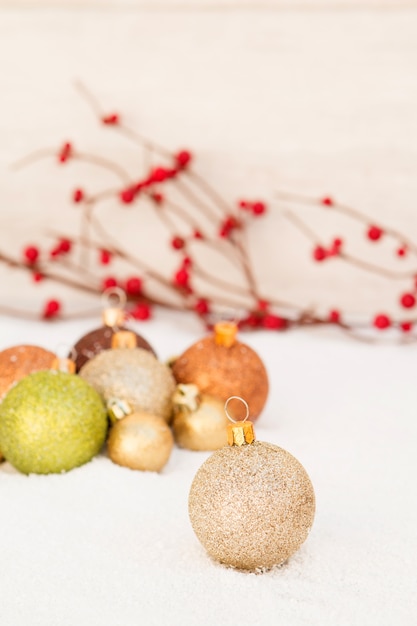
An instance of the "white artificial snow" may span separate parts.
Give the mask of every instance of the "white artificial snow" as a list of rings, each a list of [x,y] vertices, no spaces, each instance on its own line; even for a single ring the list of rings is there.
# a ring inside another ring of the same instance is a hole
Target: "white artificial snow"
[[[417,554],[417,385],[416,346],[372,346],[352,341],[330,331],[245,334],[240,338],[256,349],[267,365],[271,383],[270,399],[256,429],[258,439],[278,444],[293,453],[305,466],[316,488],[317,515],[308,541],[283,567],[260,575],[235,572],[211,561],[196,539],[188,521],[187,498],[193,475],[208,454],[175,449],[162,474],[134,472],[114,465],[104,455],[65,475],[23,476],[6,463],[0,467],[0,626],[278,626],[383,626],[416,624]],[[64,341],[70,344],[98,324],[94,321],[36,324],[4,318],[0,319],[0,349],[19,343],[36,343],[52,349]],[[198,324],[188,316],[158,312],[156,321],[136,326],[153,345],[162,359],[181,352],[203,334]]]

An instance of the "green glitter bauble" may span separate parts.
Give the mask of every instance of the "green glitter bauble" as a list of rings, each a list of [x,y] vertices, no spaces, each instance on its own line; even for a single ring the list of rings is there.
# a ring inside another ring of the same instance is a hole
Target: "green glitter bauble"
[[[4,456],[15,468],[24,473],[46,474],[67,471],[90,461],[100,450],[105,440],[107,429],[106,411],[98,393],[87,383],[76,375],[55,371],[42,371],[30,375],[23,379],[9,391],[0,406],[0,448]]]

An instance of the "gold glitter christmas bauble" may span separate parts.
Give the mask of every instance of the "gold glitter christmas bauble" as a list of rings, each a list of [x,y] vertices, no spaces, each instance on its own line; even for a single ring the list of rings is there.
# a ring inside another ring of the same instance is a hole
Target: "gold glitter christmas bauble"
[[[315,510],[315,497],[311,482],[303,466],[289,453],[275,445],[255,441],[248,444],[227,446],[215,452],[199,469],[192,484],[189,499],[189,515],[195,533],[209,554],[221,563],[240,569],[253,571],[267,569],[285,562],[301,545],[307,537],[313,522]]]
[[[170,429],[165,420],[158,416],[143,412],[135,412],[116,422],[110,431],[108,442],[108,452],[112,461],[118,464],[136,470],[159,472],[166,464],[170,456],[173,445],[173,437]]]
[[[196,385],[179,385],[173,397],[174,415],[172,426],[176,443],[181,447],[196,451],[211,450],[216,450],[226,445],[227,441],[226,427],[228,422],[224,410],[223,402],[206,394],[200,395]]]
[[[66,471],[85,463],[98,453],[105,440],[107,429],[107,420],[106,411],[100,398],[95,390],[78,376],[58,371],[42,371],[27,376],[8,392],[0,407],[0,447],[5,458],[15,467],[22,472],[44,474]]]
[[[265,366],[255,351],[235,338],[237,328],[234,324],[226,323],[216,324],[214,334],[199,341],[186,350],[173,364],[172,369],[174,376],[178,383],[191,383],[196,384],[201,392],[218,398],[224,402],[232,395],[244,396],[251,407],[251,419],[255,420],[261,412],[267,399],[269,385]],[[240,414],[235,416],[240,419]]]
[[[116,398],[126,401],[134,412],[143,411],[162,417],[167,421],[171,419],[172,405],[171,398],[175,388],[175,382],[169,367],[161,363],[148,351],[138,348],[126,349],[120,348],[103,351],[84,365],[79,374],[85,380],[93,386],[106,401]]]
[[[17,345],[4,350],[0,352],[0,400],[14,384],[26,376],[37,371],[45,370],[49,370],[55,357],[53,353],[38,346],[26,345]]]
[[[81,337],[74,346],[76,369],[78,371],[92,358],[104,350],[111,348],[112,339],[115,333],[120,331],[108,326],[104,326],[94,330]],[[136,344],[138,348],[144,349],[149,351],[155,356],[155,352],[148,342],[141,336],[136,333],[134,333],[136,340]],[[119,330],[126,330],[123,326]]]

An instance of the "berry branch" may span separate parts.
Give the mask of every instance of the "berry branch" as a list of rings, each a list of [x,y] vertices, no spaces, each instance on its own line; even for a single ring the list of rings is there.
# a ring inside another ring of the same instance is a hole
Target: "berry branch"
[[[105,112],[98,101],[81,83],[76,86],[99,123],[133,144],[142,154],[142,168],[132,177],[123,165],[107,157],[82,151],[69,142],[63,143],[58,150],[49,148],[37,150],[14,164],[16,170],[33,165],[42,160],[55,160],[61,167],[73,162],[93,164],[103,172],[104,182],[102,189],[92,195],[82,186],[78,186],[70,193],[71,201],[80,208],[78,236],[52,232],[53,246],[47,250],[33,243],[25,246],[21,256],[16,258],[0,251],[0,263],[30,273],[35,282],[48,281],[61,284],[79,292],[98,295],[108,288],[118,286],[124,289],[128,299],[127,314],[142,320],[150,318],[153,305],[195,312],[209,327],[215,314],[230,309],[242,328],[280,330],[298,327],[332,325],[353,336],[367,340],[375,340],[366,333],[373,327],[379,330],[392,328],[403,333],[403,341],[416,340],[413,330],[417,318],[393,319],[384,312],[378,312],[369,320],[358,321],[336,308],[323,313],[282,301],[276,294],[262,294],[249,254],[247,236],[253,220],[266,216],[269,210],[278,209],[312,244],[312,259],[319,263],[336,258],[359,270],[374,274],[389,280],[412,280],[412,287],[398,298],[400,306],[409,313],[416,305],[416,271],[393,270],[349,253],[342,237],[335,237],[328,243],[300,218],[298,207],[302,205],[330,209],[364,225],[366,238],[371,244],[386,238],[394,242],[398,259],[417,256],[417,244],[396,229],[376,224],[359,211],[327,197],[321,199],[280,191],[274,193],[274,202],[244,199],[231,204],[207,181],[194,170],[192,153],[185,149],[173,153],[131,129],[118,112]],[[131,249],[126,249],[105,226],[96,209],[110,200],[115,214],[123,208],[132,210],[132,225],[140,224],[143,202],[147,203],[168,234],[170,249],[179,256],[174,270],[166,271],[147,262]],[[83,312],[68,314],[60,300],[53,296],[44,305],[40,314],[46,320],[81,316]],[[219,255],[232,268],[235,278],[229,278],[226,270],[221,276],[206,256],[210,253]],[[1,312],[35,319],[39,314],[0,306]],[[117,263],[126,268],[123,276],[108,275],[107,268]]]

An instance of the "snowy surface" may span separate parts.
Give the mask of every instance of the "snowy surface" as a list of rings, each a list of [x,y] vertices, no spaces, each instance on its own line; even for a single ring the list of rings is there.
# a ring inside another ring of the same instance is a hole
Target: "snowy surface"
[[[0,468],[0,622],[2,626],[169,626],[248,625],[274,626],[413,625],[417,623],[416,591],[417,525],[416,483],[417,471],[417,422],[416,347],[370,346],[346,339],[335,333],[310,331],[278,335],[265,333],[244,335],[243,339],[258,351],[268,367],[272,386],[269,402],[257,428],[258,439],[273,442],[289,450],[304,464],[312,479],[317,495],[317,516],[309,539],[285,566],[262,575],[240,573],[211,562],[196,539],[188,521],[187,499],[192,477],[207,455],[176,449],[162,475],[134,472],[117,466],[104,456],[66,475],[25,477],[4,463]],[[4,318],[0,319],[0,348],[19,343],[38,343],[53,350],[62,341],[70,343],[97,324],[94,320],[49,325],[35,324]],[[188,317],[159,313],[156,321],[138,326],[163,358],[177,354],[202,335],[198,324]]]

